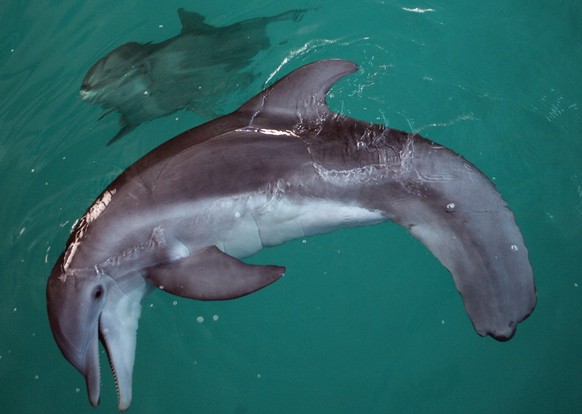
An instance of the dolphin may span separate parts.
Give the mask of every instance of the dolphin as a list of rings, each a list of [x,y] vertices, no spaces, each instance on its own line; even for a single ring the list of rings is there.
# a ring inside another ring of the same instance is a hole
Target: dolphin
[[[206,108],[235,89],[243,89],[249,86],[257,76],[248,66],[259,52],[271,46],[266,33],[266,26],[270,23],[287,19],[299,21],[307,10],[292,10],[275,16],[250,19],[224,27],[216,27],[206,24],[204,16],[179,8],[178,13],[182,26],[180,34],[160,43],[145,43],[129,42],[115,49],[97,61],[86,74],[82,83],[80,95],[83,100],[100,106],[106,110],[102,118],[112,112],[119,112],[121,128],[108,144],[117,140],[142,123],[187,108],[201,116],[210,119],[216,115]]]
[[[76,225],[47,282],[47,309],[53,335],[65,358],[85,376],[90,402],[95,407],[100,400],[99,339],[106,349],[118,388],[118,409],[128,409],[132,396],[132,376],[141,299],[155,287],[174,295],[201,300],[227,300],[245,295],[271,284],[285,274],[285,267],[274,265],[251,265],[240,261],[265,247],[277,245],[292,239],[329,232],[343,227],[375,224],[389,220],[404,226],[449,269],[476,332],[504,342],[513,336],[517,325],[531,313],[536,303],[536,290],[526,245],[510,209],[489,179],[462,156],[417,134],[356,120],[330,111],[326,103],[327,92],[337,80],[357,70],[357,64],[343,60],[322,60],[299,68],[250,100],[236,111],[192,129],[164,143],[130,166],[104,190]]]

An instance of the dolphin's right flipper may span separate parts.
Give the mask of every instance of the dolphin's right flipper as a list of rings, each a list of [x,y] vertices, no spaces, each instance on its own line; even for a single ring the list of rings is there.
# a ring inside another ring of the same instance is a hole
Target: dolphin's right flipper
[[[112,144],[128,133],[135,128],[135,125],[131,125],[126,116],[122,114],[119,121],[120,125],[120,129],[115,136],[110,139],[106,145],[108,146]]]
[[[217,247],[212,246],[198,251],[191,255],[169,264],[156,266],[147,270],[147,278],[148,282],[163,290],[175,295],[200,300],[222,300],[231,299],[246,295],[267,286],[281,277],[285,271],[285,267],[247,264],[221,251]]]

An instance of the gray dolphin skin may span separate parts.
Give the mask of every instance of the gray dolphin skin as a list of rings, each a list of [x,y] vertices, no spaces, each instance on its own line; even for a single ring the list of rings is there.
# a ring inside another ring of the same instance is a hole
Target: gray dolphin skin
[[[536,303],[536,291],[528,251],[513,214],[492,183],[475,166],[456,153],[421,136],[357,120],[330,111],[326,103],[327,92],[337,80],[358,69],[355,63],[342,60],[322,60],[299,68],[247,102],[236,111],[188,131],[159,146],[125,170],[102,193],[76,225],[47,282],[47,308],[53,335],[65,358],[84,375],[91,404],[97,406],[100,396],[99,339],[107,352],[118,388],[118,409],[128,409],[132,396],[132,376],[141,299],[155,287],[174,295],[201,300],[225,300],[245,295],[268,285],[283,276],[286,268],[272,265],[252,265],[239,261],[268,246],[274,246],[289,240],[351,226],[374,224],[390,220],[405,227],[438,258],[451,274],[476,332],[503,341],[513,337],[517,325],[531,313]]]
[[[81,99],[99,105],[106,110],[102,117],[112,112],[119,112],[121,129],[109,142],[110,144],[144,122],[187,108],[201,116],[210,119],[217,115],[208,107],[216,107],[217,101],[235,89],[243,89],[249,86],[257,75],[247,67],[258,53],[271,45],[265,27],[270,23],[287,19],[297,21],[301,19],[306,10],[292,10],[275,16],[250,19],[224,27],[215,27],[204,23],[205,18],[200,14],[179,9],[178,13],[182,26],[180,34],[160,43],[127,43],[112,51],[95,63],[85,76],[81,88]]]

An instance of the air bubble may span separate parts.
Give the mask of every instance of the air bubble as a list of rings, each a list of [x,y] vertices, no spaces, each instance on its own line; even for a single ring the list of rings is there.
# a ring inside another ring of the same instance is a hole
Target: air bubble
[[[513,244],[510,246],[511,250],[516,251],[520,250],[519,249],[519,247],[517,245]]]
[[[456,207],[455,203],[448,203],[446,206],[446,211],[449,212],[454,212],[456,208]]]

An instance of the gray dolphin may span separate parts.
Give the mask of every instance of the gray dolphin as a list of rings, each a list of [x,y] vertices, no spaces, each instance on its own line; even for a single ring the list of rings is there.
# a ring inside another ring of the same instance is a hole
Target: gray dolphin
[[[300,20],[306,10],[292,10],[275,16],[250,19],[224,27],[215,27],[204,23],[205,18],[200,14],[179,9],[178,13],[182,26],[181,34],[159,43],[144,43],[130,42],[115,49],[95,63],[86,74],[81,87],[81,99],[99,105],[106,110],[102,117],[112,112],[119,112],[121,128],[108,144],[112,143],[142,123],[187,108],[200,115],[209,119],[216,116],[207,109],[234,89],[245,89],[258,76],[247,68],[256,54],[270,46],[265,27],[270,23],[286,19]]]
[[[52,332],[64,356],[85,376],[91,405],[98,405],[100,393],[98,339],[106,348],[118,387],[120,410],[128,409],[131,401],[132,377],[140,301],[154,287],[179,296],[203,300],[219,300],[239,297],[268,285],[283,275],[285,267],[244,264],[240,259],[292,239],[331,231],[344,227],[372,224],[390,220],[403,226],[424,243],[451,273],[476,331],[502,341],[513,337],[517,325],[533,311],[537,297],[527,249],[511,211],[491,182],[476,167],[452,151],[421,136],[357,120],[330,111],[324,98],[333,83],[358,68],[352,61],[324,60],[301,67],[250,100],[235,112],[188,131],[154,149],[131,166],[106,188],[75,226],[65,250],[56,263],[47,284],[47,308]]]

